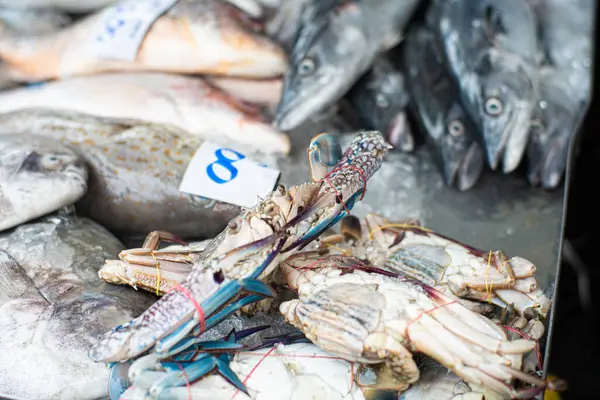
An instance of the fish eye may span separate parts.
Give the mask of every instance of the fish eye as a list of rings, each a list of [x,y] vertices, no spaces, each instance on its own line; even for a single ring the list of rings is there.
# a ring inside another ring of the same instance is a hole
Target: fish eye
[[[448,130],[451,136],[455,137],[459,137],[463,134],[465,130],[464,126],[462,122],[458,120],[452,120],[448,125]]]
[[[313,73],[315,69],[315,63],[313,59],[309,58],[304,58],[299,64],[297,69],[299,74],[303,76],[309,75]]]
[[[496,116],[500,115],[503,111],[503,104],[501,100],[496,97],[491,97],[486,100],[485,105],[485,111],[488,115],[492,116]]]
[[[379,107],[383,108],[387,108],[389,105],[389,104],[386,98],[383,94],[379,93],[376,96],[376,102]]]

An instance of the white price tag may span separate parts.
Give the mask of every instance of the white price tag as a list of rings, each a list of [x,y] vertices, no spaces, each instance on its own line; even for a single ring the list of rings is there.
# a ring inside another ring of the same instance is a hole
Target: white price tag
[[[204,142],[196,152],[187,168],[180,186],[180,191],[248,208],[254,207],[258,203],[259,197],[263,198],[273,190],[279,176],[281,172],[249,159],[238,151],[209,142]]]
[[[173,6],[178,0],[121,0],[116,5],[109,7],[101,12],[98,25],[92,36],[91,50],[100,58],[133,61],[136,56],[142,41],[155,20]]]

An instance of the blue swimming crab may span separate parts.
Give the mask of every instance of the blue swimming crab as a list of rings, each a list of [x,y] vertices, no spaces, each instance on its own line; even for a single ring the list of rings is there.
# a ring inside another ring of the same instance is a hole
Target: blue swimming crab
[[[390,221],[378,214],[370,214],[361,220],[354,216],[346,216],[339,225],[339,232],[329,232],[322,235],[319,241],[310,245],[333,254],[351,255],[383,269],[405,275],[435,288],[447,294],[459,297],[462,304],[470,308],[485,310],[485,304],[494,304],[504,308],[509,306],[521,315],[525,315],[529,319],[544,318],[550,309],[551,302],[540,289],[534,276],[536,268],[531,262],[521,257],[509,257],[502,251],[487,251],[478,249],[423,227],[419,221],[414,219],[396,222]]]
[[[419,370],[413,358],[413,353],[420,352],[434,359],[468,382],[484,387],[506,398],[530,398],[546,386],[546,382],[521,371],[522,354],[532,351],[536,344],[533,340],[520,339],[509,341],[504,331],[488,319],[467,309],[451,297],[434,288],[416,280],[371,266],[356,258],[342,255],[323,255],[316,251],[294,254],[282,263],[282,271],[288,285],[298,293],[299,298],[280,304],[280,310],[288,322],[305,333],[306,337],[325,351],[347,360],[367,365],[383,364],[380,376],[389,376],[385,381],[378,380],[371,386],[403,391],[419,379]],[[516,378],[535,387],[515,389],[513,383]]]
[[[281,185],[253,208],[245,210],[230,222],[226,228],[200,252],[188,254],[185,263],[191,264],[191,271],[184,280],[137,318],[106,333],[90,348],[89,355],[94,361],[121,362],[145,355],[135,360],[131,368],[138,370],[154,367],[166,360],[199,343],[197,336],[244,306],[275,295],[271,287],[264,283],[282,260],[309,243],[350,212],[355,203],[364,195],[368,179],[378,170],[387,151],[391,148],[378,131],[365,131],[357,133],[348,149],[342,155],[336,140],[328,134],[321,134],[311,140],[308,152],[313,182],[287,188]],[[200,360],[187,362],[183,367],[187,379],[193,381],[215,370],[244,392],[244,387],[227,366],[216,357],[204,357]],[[153,396],[159,398],[161,391],[183,383],[172,374],[180,376],[182,372],[174,372],[153,387]],[[154,259],[154,248],[135,251],[137,257],[146,254],[148,259]]]

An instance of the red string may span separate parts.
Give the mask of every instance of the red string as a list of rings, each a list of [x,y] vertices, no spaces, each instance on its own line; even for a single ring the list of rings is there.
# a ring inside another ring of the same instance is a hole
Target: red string
[[[180,363],[176,362],[174,363],[179,367],[183,374],[186,381],[186,385],[188,390],[188,400],[192,400],[191,386],[190,383],[189,378],[185,369]]]
[[[350,213],[349,209],[348,209],[343,201],[343,200],[342,196],[338,190],[330,181],[328,177],[324,177],[324,179],[330,186],[334,191],[337,199],[338,199],[348,214]]]
[[[339,171],[343,168],[347,168],[352,169],[358,172],[363,182],[363,191],[360,200],[364,199],[367,189],[367,180],[363,170],[358,167],[354,165],[350,164],[342,167],[338,167],[329,172],[326,177],[323,178],[332,188],[336,194],[336,196],[343,205],[346,211],[349,213],[349,211],[346,207],[342,197],[338,190],[331,182],[328,177],[335,172]]]
[[[200,321],[200,335],[204,332],[206,328],[205,319],[205,314],[201,306],[194,298],[190,291],[186,288],[181,286],[182,285],[178,285],[170,289],[169,292],[174,291],[178,291],[185,295],[192,303],[196,310],[199,315]]]
[[[410,335],[408,331],[410,325],[419,320],[422,316],[433,312],[441,308],[457,303],[457,300],[456,300],[440,305],[439,305],[429,310],[423,312],[408,323],[405,330],[405,335],[409,343],[411,342]]]
[[[266,357],[270,355],[270,353],[274,351],[276,347],[272,347],[268,352],[263,355],[263,356],[258,362],[252,369],[248,375],[246,377],[243,382],[244,386],[248,380],[261,363],[263,362]],[[236,397],[240,390],[238,388],[232,397],[232,399]]]
[[[526,334],[525,334],[518,329],[514,327],[510,326],[504,326],[505,329],[512,332],[516,332],[518,334],[523,338],[529,340],[534,340],[536,344],[535,346],[535,350],[538,363],[538,366],[541,370],[542,366],[542,359],[541,352],[539,348],[539,342],[536,340],[532,339],[532,337]]]

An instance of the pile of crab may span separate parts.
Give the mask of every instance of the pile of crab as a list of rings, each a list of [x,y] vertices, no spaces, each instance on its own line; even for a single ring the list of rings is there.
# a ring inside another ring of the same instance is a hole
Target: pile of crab
[[[222,233],[209,242],[160,247],[161,241],[180,242],[167,232],[152,232],[142,248],[123,251],[119,260],[109,260],[98,274],[106,281],[152,291],[163,296],[141,316],[106,333],[88,352],[93,360],[111,364],[111,399],[230,399],[235,397],[258,399],[358,399],[378,397],[379,392],[402,398],[420,386],[420,375],[427,375],[420,365],[432,365],[452,371],[442,375],[434,398],[478,399],[531,398],[553,384],[540,378],[537,342],[544,333],[544,320],[551,303],[536,285],[534,265],[521,257],[510,257],[501,251],[481,251],[422,227],[418,221],[390,222],[380,215],[369,215],[362,221],[349,214],[355,203],[363,198],[370,178],[376,173],[389,146],[379,132],[359,132],[344,154],[333,137],[323,133],[313,138],[307,151],[313,182],[287,188],[279,186],[269,196],[231,221]],[[198,337],[235,313],[260,313],[279,312],[298,333],[283,337],[266,339],[250,346],[243,341],[265,327],[233,331],[219,340],[202,340]],[[282,301],[281,286],[296,294],[289,301]],[[452,376],[462,385],[443,383]]]

